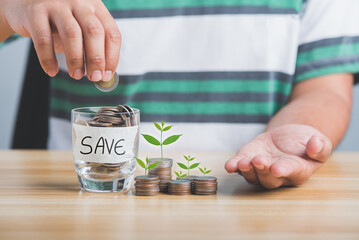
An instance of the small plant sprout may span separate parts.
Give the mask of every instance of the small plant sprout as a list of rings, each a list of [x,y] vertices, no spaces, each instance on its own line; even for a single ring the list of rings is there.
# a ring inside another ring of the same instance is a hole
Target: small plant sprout
[[[156,146],[160,146],[161,152],[161,159],[163,159],[163,145],[168,145],[173,143],[179,139],[182,135],[183,134],[178,135],[174,135],[170,136],[163,141],[162,139],[163,135],[163,132],[165,132],[169,130],[173,127],[173,125],[167,126],[164,125],[166,124],[162,121],[161,125],[157,123],[154,122],[155,127],[160,131],[160,140],[159,140],[152,136],[151,135],[143,134],[142,135],[145,139],[145,140],[151,144]]]
[[[194,160],[195,158],[196,157],[191,157],[189,154],[188,156],[184,156],[185,160],[187,161],[187,165],[186,165],[182,163],[178,163],[177,161],[178,166],[183,169],[186,170],[187,170],[187,175],[189,175],[189,171],[190,169],[194,169],[200,165],[200,163],[194,163],[190,165],[190,162]]]
[[[182,171],[178,172],[175,171],[176,176],[180,179],[181,179],[187,176],[187,174],[183,174]]]
[[[204,176],[212,171],[211,169],[207,169],[206,167],[202,168],[199,167],[199,169],[203,174]]]
[[[157,167],[157,165],[161,162],[156,162],[149,165],[149,158],[147,155],[146,160],[146,165],[141,159],[137,158],[136,157],[137,162],[141,167],[145,169],[145,175],[147,175],[147,171],[156,167]]]

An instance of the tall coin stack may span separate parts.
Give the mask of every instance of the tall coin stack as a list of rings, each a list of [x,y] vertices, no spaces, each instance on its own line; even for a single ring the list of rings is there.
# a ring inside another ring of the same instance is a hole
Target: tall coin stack
[[[152,169],[149,170],[149,175],[154,175],[159,177],[160,183],[159,181],[159,186],[160,192],[167,193],[168,191],[168,183],[172,178],[172,168],[173,160],[168,158],[162,158],[164,159],[158,158],[151,158],[149,162],[149,164],[151,164],[155,162],[160,162],[157,166],[156,168]]]
[[[191,181],[187,180],[172,180],[170,181],[169,182],[168,189],[168,193],[172,195],[190,195],[191,193]]]
[[[217,185],[218,185],[216,177],[208,176],[198,176],[200,177],[195,177],[193,181],[194,183],[194,194],[199,195],[212,195],[217,193]]]
[[[141,176],[137,176],[135,179],[135,194],[138,196],[153,196],[158,194],[159,192],[159,183],[160,181],[158,176],[147,175],[143,175]]]

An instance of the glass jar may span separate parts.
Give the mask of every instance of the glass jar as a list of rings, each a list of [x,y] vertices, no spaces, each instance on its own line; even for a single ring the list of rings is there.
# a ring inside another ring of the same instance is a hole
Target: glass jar
[[[128,110],[124,111],[123,105],[116,107],[89,107],[73,109],[71,114],[72,128],[72,146],[76,172],[82,189],[92,192],[125,192],[129,190],[133,181],[136,164],[135,158],[138,153],[140,113],[139,109],[132,109],[125,105]]]

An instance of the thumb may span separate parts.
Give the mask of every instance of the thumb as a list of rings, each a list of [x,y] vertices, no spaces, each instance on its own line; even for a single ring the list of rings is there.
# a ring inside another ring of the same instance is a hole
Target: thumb
[[[307,142],[306,149],[306,153],[309,157],[313,159],[321,162],[325,162],[327,160],[331,153],[332,149],[332,144],[330,140],[326,137],[325,136],[321,136],[313,135],[309,141]]]

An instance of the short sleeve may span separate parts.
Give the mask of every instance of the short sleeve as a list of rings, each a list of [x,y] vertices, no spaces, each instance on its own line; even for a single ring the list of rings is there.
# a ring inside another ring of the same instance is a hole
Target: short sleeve
[[[325,75],[339,73],[351,73],[355,74],[359,72],[359,0],[308,0],[304,3],[301,21],[298,52],[296,64],[295,82],[299,82],[308,79]]]

